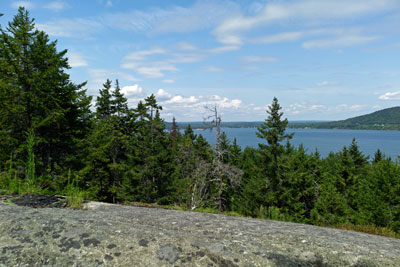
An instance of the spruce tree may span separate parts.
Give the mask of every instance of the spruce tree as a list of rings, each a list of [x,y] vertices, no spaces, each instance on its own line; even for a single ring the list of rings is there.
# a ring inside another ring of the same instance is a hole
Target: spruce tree
[[[281,144],[289,140],[293,137],[293,133],[288,135],[285,131],[288,123],[288,119],[282,119],[283,114],[281,111],[281,107],[278,102],[277,98],[274,98],[272,104],[267,111],[269,115],[263,124],[258,129],[257,136],[267,142],[267,144],[261,143],[259,147],[262,154],[262,161],[264,170],[264,174],[270,185],[270,194],[277,196],[272,198],[279,202],[278,196],[281,193],[283,181],[283,166],[281,157],[284,153],[284,145]]]
[[[103,84],[103,88],[99,90],[99,96],[97,96],[96,102],[95,107],[96,105],[96,115],[97,119],[102,120],[108,120],[112,113],[112,108],[111,103],[112,105],[111,92],[111,80],[107,79],[105,83]]]
[[[23,144],[27,130],[32,129],[37,139],[37,144],[34,149],[38,165],[38,176],[49,171],[54,181],[57,173],[61,172],[62,167],[69,163],[77,151],[78,141],[85,137],[88,130],[90,115],[90,98],[85,95],[84,84],[73,84],[65,70],[69,68],[68,61],[66,57],[67,50],[57,51],[57,41],[50,42],[48,35],[35,29],[34,20],[29,17],[28,11],[21,7],[6,29],[0,29],[0,115],[0,132],[5,134],[11,145],[6,146],[7,154],[12,153],[18,158],[23,158]]]
[[[173,138],[174,137],[176,136],[178,131],[179,131],[179,128],[176,122],[175,116],[174,118],[173,116],[172,124],[170,132],[170,134]]]
[[[127,99],[123,94],[119,85],[119,81],[117,79],[116,82],[115,88],[112,92],[112,98],[111,105],[112,113],[116,116],[120,118],[121,118],[127,115],[128,111],[128,106]]]

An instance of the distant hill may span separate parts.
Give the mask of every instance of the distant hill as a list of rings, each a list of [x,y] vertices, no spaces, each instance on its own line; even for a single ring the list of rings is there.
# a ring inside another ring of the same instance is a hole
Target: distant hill
[[[351,118],[345,120],[333,121],[329,122],[307,123],[290,123],[289,128],[302,128],[337,129],[363,129],[386,130],[400,130],[400,107],[393,107],[371,113],[369,114]]]
[[[347,129],[392,130],[400,130],[400,107],[393,107],[377,111],[369,114],[338,121],[289,121],[288,128],[303,128],[326,129]],[[261,125],[265,121],[255,121],[253,122],[222,122],[221,125],[224,128],[255,128]],[[193,129],[203,129],[207,126],[201,121],[195,122],[177,122],[179,129],[185,129],[189,123]],[[172,124],[171,122],[164,122],[168,130],[171,128]]]

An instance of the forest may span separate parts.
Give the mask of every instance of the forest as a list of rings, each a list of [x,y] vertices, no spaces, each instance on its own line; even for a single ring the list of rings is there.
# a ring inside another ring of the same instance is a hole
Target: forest
[[[216,107],[211,108],[212,115],[208,126],[216,128],[217,146],[211,146],[201,134],[195,135],[190,125],[180,130],[174,120],[168,131],[160,114],[161,108],[154,95],[148,96],[135,107],[129,107],[117,81],[106,80],[97,97],[95,106],[91,108],[91,97],[86,94],[85,83],[74,84],[67,72],[69,68],[67,50],[57,51],[57,41],[51,41],[46,33],[37,30],[27,10],[20,8],[14,19],[0,29],[0,193],[34,193],[68,195],[93,200],[124,204],[139,202],[178,207],[190,210],[211,211],[267,219],[281,220],[325,226],[350,225],[375,228],[394,233],[400,233],[400,161],[386,157],[379,149],[371,159],[361,153],[355,139],[340,151],[323,158],[317,152],[307,154],[303,146],[295,147],[290,143],[292,135],[285,132],[288,122],[284,117],[277,99],[273,99],[263,124],[258,127],[257,135],[260,141],[259,148],[241,148],[235,140],[229,140],[220,128],[221,118]]]

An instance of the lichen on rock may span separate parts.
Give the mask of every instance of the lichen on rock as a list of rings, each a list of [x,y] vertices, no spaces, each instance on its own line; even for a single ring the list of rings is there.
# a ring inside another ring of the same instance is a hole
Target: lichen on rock
[[[54,208],[35,208],[12,205],[0,201],[0,266],[138,266],[400,266],[400,240],[348,231],[291,223],[182,211],[114,205],[96,202],[89,202],[86,210],[77,210]]]

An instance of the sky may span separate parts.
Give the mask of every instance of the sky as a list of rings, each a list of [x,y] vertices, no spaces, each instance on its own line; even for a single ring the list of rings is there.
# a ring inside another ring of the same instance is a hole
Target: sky
[[[4,28],[17,12],[19,5],[27,8],[38,29],[46,32],[52,40],[58,40],[57,50],[68,50],[71,80],[76,83],[87,82],[87,94],[92,95],[94,103],[99,90],[107,79],[118,80],[131,108],[152,93],[163,108],[161,115],[168,122],[174,117],[178,122],[191,121],[201,121],[210,114],[205,107],[217,107],[223,121],[260,121],[268,117],[266,111],[274,96],[278,98],[285,116],[290,120],[337,120],[365,114],[382,109],[400,105],[400,0],[274,0],[246,1],[204,0],[200,1],[178,0],[153,0],[139,1],[117,0],[79,0],[61,1],[41,0],[23,1],[1,0],[0,12],[5,14],[0,19],[0,25]]]

